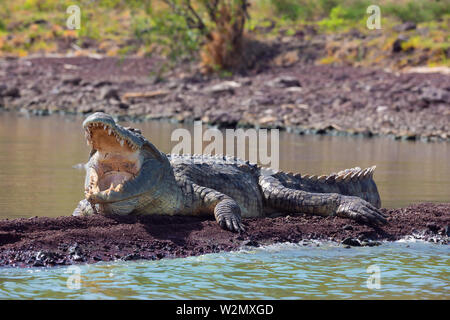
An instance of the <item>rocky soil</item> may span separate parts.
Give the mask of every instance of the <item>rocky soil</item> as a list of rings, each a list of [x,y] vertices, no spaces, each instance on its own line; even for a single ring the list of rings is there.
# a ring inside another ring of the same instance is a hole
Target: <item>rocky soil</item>
[[[450,141],[450,75],[437,73],[393,73],[375,69],[354,68],[349,66],[337,67],[300,62],[290,66],[268,65],[243,75],[237,74],[227,78],[209,77],[179,69],[171,71],[162,78],[154,74],[164,62],[158,59],[142,58],[106,58],[74,57],[70,58],[37,58],[0,60],[0,110],[15,110],[38,115],[46,115],[54,112],[87,114],[96,111],[103,111],[132,119],[168,119],[187,122],[200,119],[209,124],[225,127],[245,126],[260,127],[276,127],[299,133],[372,135],[386,135],[400,139],[432,141],[441,140]]]
[[[313,239],[337,241],[346,247],[379,245],[381,240],[393,241],[407,237],[444,244],[448,244],[450,233],[450,203],[442,204],[423,203],[400,209],[382,209],[387,214],[389,223],[381,228],[373,228],[340,217],[294,216],[243,220],[248,230],[242,234],[232,233],[221,229],[214,220],[191,217],[169,216],[149,216],[143,217],[129,216],[119,217],[109,216],[73,217],[69,216],[56,218],[38,217],[26,219],[0,220],[0,266],[17,266],[21,267],[66,265],[80,263],[92,263],[100,261],[150,259],[150,260],[198,255],[223,251],[232,251],[247,246],[257,247],[263,244],[282,242],[293,242],[308,245]]]

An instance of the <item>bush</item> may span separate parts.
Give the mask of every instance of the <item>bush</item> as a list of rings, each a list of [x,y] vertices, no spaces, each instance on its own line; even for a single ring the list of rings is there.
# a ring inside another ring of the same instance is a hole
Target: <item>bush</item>
[[[244,28],[247,16],[247,0],[199,0],[193,5],[190,0],[165,0],[171,9],[173,15],[178,19],[182,19],[184,23],[179,25],[179,32],[189,35],[185,40],[193,40],[192,47],[197,44],[201,49],[200,55],[202,62],[202,69],[206,72],[235,69],[240,67],[242,62],[241,60]]]
[[[198,50],[199,48],[199,34],[194,30],[189,29],[185,21],[182,17],[166,11],[150,17],[145,17],[137,18],[133,23],[133,31],[135,38],[147,45],[158,44],[165,55],[173,62],[186,59],[191,59]]]
[[[275,13],[284,17],[291,20],[296,20],[300,17],[304,17],[303,11],[304,11],[303,8],[309,8],[311,7],[305,6],[304,5],[302,9],[302,5],[298,0],[271,0],[271,2],[275,10]]]
[[[335,6],[331,11],[329,17],[322,20],[318,23],[319,25],[320,26],[324,28],[329,30],[333,30],[333,31],[345,25],[346,23],[346,19],[345,21],[344,16],[345,10],[340,6]]]

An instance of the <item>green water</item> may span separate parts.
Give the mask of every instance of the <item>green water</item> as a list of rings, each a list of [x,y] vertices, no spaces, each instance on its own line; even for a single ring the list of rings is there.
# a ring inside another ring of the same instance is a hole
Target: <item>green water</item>
[[[13,268],[0,268],[0,299],[176,299],[180,298],[199,299],[350,299],[383,298],[406,299],[450,299],[449,246],[418,243],[386,243],[379,247],[346,249],[333,245],[305,246],[288,244],[231,253],[213,254],[190,258],[154,261],[102,263],[68,267],[19,269]],[[87,160],[89,150],[84,141],[81,126],[82,119],[66,117],[27,118],[7,113],[0,113],[0,218],[70,215],[77,203],[83,196],[84,171],[72,167]],[[369,139],[322,136],[300,136],[282,132],[280,136],[280,166],[282,170],[314,174],[328,173],[350,167],[378,165],[375,177],[384,207],[398,207],[421,201],[450,202],[450,143],[399,142],[386,139]],[[170,140],[171,132],[182,125],[160,122],[132,124],[141,129],[144,135],[164,152],[169,152],[174,145]],[[367,280],[370,275],[367,270],[372,264],[380,269],[380,288],[367,289]],[[80,276],[80,288],[76,289],[76,282],[66,282]]]
[[[229,253],[211,254],[195,257],[154,261],[103,263],[73,267],[19,269],[15,268],[0,268],[0,298],[39,299],[238,299],[450,299],[450,288],[449,251],[447,246],[419,243],[386,243],[378,247],[363,247],[347,249],[331,244],[323,244],[304,247],[297,244],[280,244],[255,249]],[[379,288],[373,287],[369,289],[367,285],[368,278],[375,274],[366,272],[371,265],[379,268]],[[80,274],[79,288],[76,281],[71,281]]]

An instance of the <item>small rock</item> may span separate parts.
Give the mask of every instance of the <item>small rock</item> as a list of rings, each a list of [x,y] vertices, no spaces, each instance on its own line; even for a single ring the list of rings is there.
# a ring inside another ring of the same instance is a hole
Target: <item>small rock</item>
[[[302,92],[303,89],[300,87],[288,87],[286,90],[286,92],[294,93],[298,93]]]
[[[252,80],[249,78],[243,78],[245,79],[241,79],[240,82],[242,85],[248,86],[252,84]]]
[[[62,80],[62,83],[65,85],[79,85],[82,79],[79,77],[67,77]]]
[[[18,98],[20,97],[20,90],[16,87],[10,87],[12,88],[8,88],[4,89],[1,93],[1,96],[7,97]]]
[[[353,230],[353,226],[351,225],[346,225],[342,228],[345,230]]]
[[[234,89],[241,87],[241,84],[237,82],[233,81],[225,81],[218,84],[212,86],[205,89],[205,91],[213,93],[223,93],[225,92],[234,93]]]
[[[68,251],[69,255],[81,255],[82,250],[81,249],[79,245],[77,244],[79,243],[74,243],[73,245],[68,248]]]
[[[389,108],[386,106],[379,106],[376,108],[376,112],[380,113],[385,111]]]
[[[377,241],[368,241],[367,246],[371,247],[376,246],[378,246],[382,244],[381,242]]]
[[[450,103],[450,94],[448,91],[441,89],[433,87],[424,87],[426,88],[422,88],[422,93],[420,96],[421,99],[428,102],[443,102]]]
[[[112,82],[104,80],[100,80],[102,81],[97,81],[93,83],[93,87],[98,88],[105,86],[109,86],[112,85]]]
[[[392,46],[392,52],[397,53],[402,51],[402,44],[408,40],[410,38],[404,35],[399,35],[397,39],[394,42]]]
[[[349,238],[344,239],[341,243],[341,244],[351,246],[361,246],[361,242],[357,239],[349,237]]]
[[[133,260],[137,260],[142,259],[142,256],[140,254],[134,253],[133,254],[129,254],[122,258],[122,260],[128,261]]]
[[[362,241],[361,242],[361,246],[366,246],[370,247],[377,246],[381,245],[381,242],[368,240],[364,240]]]
[[[245,246],[258,247],[260,246],[258,242],[254,240],[249,240],[243,243]]]
[[[428,229],[434,233],[438,233],[437,232],[439,228],[435,223],[427,223],[426,226]]]
[[[125,103],[121,102],[118,104],[118,106],[119,108],[125,110],[129,109],[129,105]]]
[[[54,252],[46,251],[38,251],[36,254],[34,266],[39,266],[52,265],[56,264],[56,260],[60,258],[60,256]]]
[[[294,87],[301,87],[300,81],[296,78],[291,76],[280,76],[267,83],[268,86],[273,87],[283,88]]]
[[[393,29],[398,32],[402,32],[416,29],[417,26],[416,25],[414,22],[409,21],[402,24],[394,26]]]
[[[103,87],[100,91],[99,97],[101,100],[105,100],[110,99],[120,100],[119,94],[117,89],[108,87]]]

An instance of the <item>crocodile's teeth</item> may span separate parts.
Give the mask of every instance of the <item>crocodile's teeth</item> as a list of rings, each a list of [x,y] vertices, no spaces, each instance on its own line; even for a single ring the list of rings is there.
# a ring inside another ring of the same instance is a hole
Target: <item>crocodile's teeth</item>
[[[111,135],[112,131],[111,129],[108,129],[108,135]]]
[[[120,140],[120,144],[123,148],[124,142],[124,140]]]

